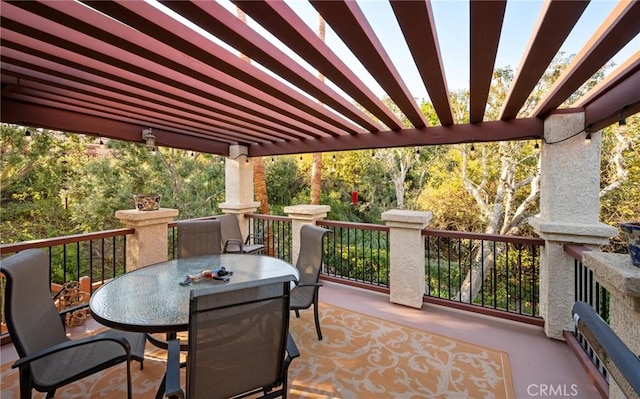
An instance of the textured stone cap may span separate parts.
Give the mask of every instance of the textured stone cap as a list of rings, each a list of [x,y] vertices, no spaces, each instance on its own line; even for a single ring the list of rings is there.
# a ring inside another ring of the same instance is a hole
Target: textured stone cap
[[[633,266],[629,256],[625,254],[616,254],[604,253],[596,251],[583,252],[583,263],[594,272],[597,281],[611,291],[615,290],[625,296],[640,298],[640,268]]]
[[[432,213],[430,212],[415,211],[394,209],[382,213],[381,217],[383,221],[385,221],[388,226],[409,228],[422,229],[427,226],[432,218]]]

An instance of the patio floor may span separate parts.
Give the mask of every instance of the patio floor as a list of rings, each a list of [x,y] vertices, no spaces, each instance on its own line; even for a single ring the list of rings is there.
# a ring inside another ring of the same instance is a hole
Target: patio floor
[[[320,300],[329,304],[419,329],[431,332],[478,345],[506,351],[509,355],[516,398],[529,398],[578,397],[584,399],[597,399],[601,398],[594,386],[568,346],[563,342],[547,339],[541,328],[520,323],[425,303],[421,310],[389,303],[388,295],[325,281],[320,293]],[[17,357],[12,345],[4,345],[0,350],[0,357],[2,364],[14,361]],[[85,327],[77,327],[69,330],[73,335],[82,333]]]

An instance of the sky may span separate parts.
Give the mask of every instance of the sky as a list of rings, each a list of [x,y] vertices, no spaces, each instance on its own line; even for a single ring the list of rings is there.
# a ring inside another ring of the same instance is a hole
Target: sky
[[[432,0],[431,2],[449,91],[468,89],[469,85],[469,0]],[[429,98],[407,47],[388,0],[357,0],[358,4],[413,96],[420,100]],[[496,61],[495,68],[510,66],[516,72],[544,3],[542,0],[508,0]],[[569,36],[560,49],[568,55],[577,54],[618,3],[612,0],[592,0]],[[327,23],[325,40],[329,46],[370,88],[378,97],[382,97],[385,93]],[[307,0],[286,0],[288,5],[302,18],[313,31],[317,30],[317,12]],[[248,24],[262,34],[315,75],[315,70],[248,17]],[[618,65],[640,50],[640,35],[620,51],[612,60]],[[228,9],[235,14],[235,6],[227,0],[218,0]],[[342,92],[328,81],[327,82],[335,91]]]

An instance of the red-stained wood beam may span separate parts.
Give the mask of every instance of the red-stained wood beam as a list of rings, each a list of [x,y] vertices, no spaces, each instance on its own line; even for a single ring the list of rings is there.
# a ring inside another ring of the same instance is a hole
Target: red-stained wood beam
[[[373,30],[355,1],[345,0],[310,0],[310,2],[364,66],[386,92],[413,125],[417,128],[425,127],[427,123],[418,106]]]
[[[500,115],[500,119],[506,120],[515,118],[552,60],[588,5],[589,1],[549,1],[544,3],[535,28],[519,66],[516,71],[516,75],[507,96]]]
[[[470,6],[470,123],[477,123],[483,121],[493,73],[506,6],[506,0],[483,1],[479,0],[471,0]]]
[[[20,86],[31,87],[40,91],[61,89],[67,90],[70,96],[84,95],[94,98],[99,98],[119,104],[129,105],[133,110],[142,109],[157,111],[168,115],[174,114],[187,120],[191,119],[215,126],[219,123],[237,125],[273,136],[280,133],[287,137],[291,137],[292,133],[278,125],[264,119],[258,119],[248,114],[244,116],[238,114],[221,104],[210,106],[203,103],[193,104],[187,100],[173,99],[169,96],[152,93],[147,93],[116,82],[96,80],[89,82],[77,81],[77,74],[72,76],[73,70],[66,74],[58,67],[55,71],[45,69],[49,61],[35,58],[30,64],[24,55],[20,61],[14,60],[9,56],[13,49],[2,48],[3,57],[2,62],[3,81],[6,74],[13,74]],[[7,63],[13,61],[13,66]]]
[[[86,95],[59,90],[37,90],[21,87],[20,92],[15,92],[8,98],[43,105],[44,101],[58,108],[70,110],[83,110],[87,113],[110,115],[113,119],[131,122],[136,120],[151,126],[158,126],[166,130],[178,132],[191,132],[194,136],[203,137],[209,137],[220,142],[231,144],[237,144],[247,141],[247,137],[252,137],[252,144],[261,144],[274,141],[262,139],[254,135],[253,131],[226,123],[209,124],[199,121],[195,121],[191,118],[173,115],[173,112],[166,113],[134,107],[111,101],[107,101]]]
[[[375,116],[391,130],[397,130],[405,127],[403,122],[395,115],[389,109],[366,85],[306,24],[285,2],[277,1],[254,1],[232,0],[233,3],[285,44],[337,86]]]
[[[120,140],[142,142],[142,129],[148,128],[148,126],[117,121],[110,119],[76,113],[69,111],[29,104],[23,104],[10,99],[3,99],[0,113],[3,123],[10,123],[28,126],[41,127],[70,132],[94,135],[100,134],[104,137]],[[156,138],[156,144],[169,147],[227,156],[229,152],[229,146],[225,144],[184,134],[177,134],[154,128],[153,133]]]
[[[185,87],[180,84],[173,84],[169,81],[162,82],[138,75],[126,69],[120,69],[91,58],[55,47],[46,43],[39,43],[29,46],[35,39],[27,37],[8,31],[3,26],[2,41],[5,49],[3,52],[4,58],[10,58],[15,64],[21,64],[19,58],[23,60],[22,65],[46,74],[53,74],[64,73],[68,79],[82,79],[86,84],[97,85],[108,88],[118,86],[124,92],[131,92],[136,89],[143,93],[150,92],[162,98],[170,98],[177,102],[187,102],[201,106],[202,102],[208,102],[214,110],[218,105],[212,101],[216,100],[215,96],[201,92],[200,94],[209,100],[203,98],[196,93],[202,88],[193,88]],[[20,50],[31,51],[37,55],[25,61],[30,56],[18,54]],[[246,102],[245,106],[251,113],[261,108]],[[261,118],[266,118],[265,114],[272,111],[262,110]],[[282,116],[276,115],[272,119],[281,122]],[[279,139],[288,139],[290,136],[280,136]],[[229,109],[236,104],[229,102]],[[16,42],[10,41],[16,36]],[[31,50],[37,46],[40,50]],[[279,135],[277,132],[270,135]],[[166,73],[171,75],[170,70]],[[100,43],[95,46],[99,47]]]
[[[636,68],[634,72],[617,81],[617,84],[612,86],[590,102],[585,107],[585,124],[593,131],[599,130],[614,123],[617,123],[621,118],[625,118],[640,111],[640,69]]]
[[[566,69],[549,90],[549,91],[534,110],[532,115],[542,118],[559,106],[623,47],[633,39],[640,31],[640,1],[630,1],[628,2],[620,2],[588,41]]]
[[[100,107],[93,104],[88,104],[75,101],[71,99],[57,98],[54,96],[48,96],[42,93],[32,96],[27,93],[16,93],[8,99],[18,102],[22,102],[31,106],[37,106],[50,108],[72,113],[86,117],[101,118],[108,121],[115,121],[133,125],[151,128],[155,131],[162,131],[168,134],[182,136],[189,138],[198,138],[212,141],[227,145],[234,144],[250,145],[255,144],[261,144],[254,141],[244,142],[238,142],[225,132],[218,129],[199,129],[195,130],[191,127],[182,123],[177,124],[169,123],[165,118],[159,119],[147,118],[140,114],[128,113],[122,113],[107,107]],[[128,141],[140,141],[140,134],[134,135]],[[85,132],[103,136],[107,136],[101,132]],[[162,144],[157,141],[157,145]]]
[[[75,51],[83,55],[89,55],[104,62],[117,65],[126,70],[134,70],[138,73],[160,81],[173,76],[176,86],[182,86],[182,80],[195,80],[195,86],[201,86],[205,82],[210,85],[201,95],[221,102],[233,108],[254,112],[261,106],[271,110],[265,118],[273,120],[280,119],[279,123],[288,124],[280,116],[296,120],[294,128],[314,135],[313,130],[320,129],[325,133],[336,135],[336,128],[324,121],[307,114],[303,114],[297,107],[279,99],[271,97],[263,92],[232,77],[224,74],[201,63],[188,63],[179,61],[186,56],[159,41],[145,36],[141,33],[119,24],[114,25],[112,19],[80,4],[72,2],[54,2],[45,4],[33,2],[19,4],[30,11],[44,15],[38,26],[41,30],[47,28],[51,35],[24,25],[26,19],[36,20],[38,17],[10,7],[3,7],[3,20],[7,20],[6,27],[15,20],[24,23],[18,29],[23,32],[58,45],[65,45],[69,51]],[[74,43],[81,37],[92,47],[80,47]],[[52,22],[43,18],[55,20],[64,26],[72,26],[75,30],[57,25],[51,27]],[[126,64],[123,60],[137,60],[136,64]],[[157,72],[160,65],[165,68],[159,73]],[[100,48],[107,48],[103,52],[95,51]],[[112,54],[119,54],[120,58],[114,58]],[[81,31],[85,36],[78,35],[77,30]],[[61,42],[58,37],[67,38]],[[152,76],[150,70],[157,71]],[[91,24],[84,22],[91,19]],[[243,98],[238,105],[238,98]],[[252,106],[254,102],[258,107]]]
[[[440,53],[436,29],[430,2],[422,1],[392,1],[390,3],[425,86],[440,122],[444,127],[454,123],[443,64]]]
[[[335,132],[336,128],[342,132],[352,134],[360,133],[360,129],[355,125],[332,112],[325,107],[300,93],[258,68],[240,59],[237,55],[233,54],[212,41],[187,27],[175,19],[145,2],[124,2],[120,3],[100,1],[86,1],[87,6],[91,7],[131,26],[146,35],[150,39],[159,37],[160,42],[154,40],[148,44],[154,46],[158,43],[169,46],[222,72],[237,81],[257,88],[263,92],[288,104],[294,109],[291,116],[303,121],[309,122],[309,115],[335,127],[327,133],[334,135],[340,135]]]
[[[417,129],[404,129],[400,131],[391,131],[336,138],[329,137],[315,140],[303,140],[276,144],[254,145],[249,148],[249,156],[263,156],[334,151],[340,151],[430,145],[457,144],[463,143],[539,139],[543,137],[543,121],[537,118],[527,118],[507,121],[496,121],[482,122],[478,124],[459,124],[448,126],[436,126]]]
[[[215,2],[169,1],[160,1],[164,5],[236,49],[252,60],[260,64],[336,111],[371,132],[377,132],[380,126],[361,110],[332,89],[273,44],[219,4]]]

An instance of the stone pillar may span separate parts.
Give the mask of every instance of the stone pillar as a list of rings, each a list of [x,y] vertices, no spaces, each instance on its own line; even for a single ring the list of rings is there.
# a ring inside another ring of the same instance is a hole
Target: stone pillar
[[[284,208],[284,212],[292,219],[292,263],[296,265],[300,249],[300,230],[303,225],[308,224],[315,224],[317,220],[325,219],[331,207],[327,205],[297,205],[293,206],[288,206]]]
[[[546,119],[544,125],[545,140],[542,145],[541,164],[540,214],[528,220],[538,235],[546,241],[541,254],[540,281],[540,312],[545,321],[545,332],[548,337],[563,340],[563,330],[573,330],[571,311],[575,299],[574,288],[574,259],[563,251],[563,244],[581,244],[596,247],[607,243],[610,236],[617,234],[617,229],[599,222],[600,159],[601,143],[601,132],[593,132],[590,142],[585,142],[585,134],[581,133],[562,142],[558,142],[582,130],[584,126],[584,112],[554,114]]]
[[[389,282],[390,288],[390,302],[417,308],[422,307],[425,290],[425,254],[424,239],[421,232],[428,224],[432,217],[432,212],[423,212],[403,210],[390,210],[382,213],[382,219],[390,229],[389,235],[390,245],[390,252],[389,256],[390,268]]]
[[[233,144],[230,148],[230,152],[225,164],[225,202],[218,205],[221,211],[226,214],[235,214],[238,218],[243,238],[249,234],[247,219],[243,215],[247,213],[254,213],[261,204],[253,200],[254,191],[253,180],[253,164],[251,160],[247,155],[247,147]]]
[[[159,210],[151,211],[127,210],[120,210],[116,211],[115,216],[128,228],[135,228],[135,233],[131,236],[127,236],[126,254],[127,270],[131,271],[144,266],[168,260],[168,223],[173,221],[178,214],[178,209],[159,208]]]
[[[634,354],[640,355],[640,268],[632,265],[629,255],[603,253],[598,252],[584,252],[583,257],[583,262],[586,267],[593,271],[595,279],[610,292],[609,325],[616,334]],[[612,376],[609,380],[609,399],[622,399],[626,398]]]

